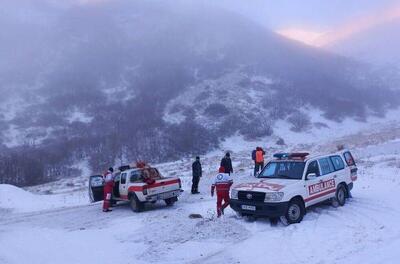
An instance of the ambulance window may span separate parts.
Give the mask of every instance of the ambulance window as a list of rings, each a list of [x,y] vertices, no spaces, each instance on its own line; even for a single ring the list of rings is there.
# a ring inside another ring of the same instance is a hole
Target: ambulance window
[[[121,183],[122,184],[126,184],[126,178],[127,174],[126,173],[122,173],[121,176],[120,184]]]
[[[321,175],[325,175],[334,172],[334,168],[332,163],[330,159],[328,158],[323,158],[318,160],[319,163],[321,168]]]
[[[276,167],[277,167],[277,163],[276,162],[272,162],[267,164],[262,172],[261,174],[260,172],[260,178],[261,176],[264,177],[271,177],[275,175]]]
[[[317,161],[313,161],[309,163],[306,175],[311,174],[309,173],[314,173],[318,176],[320,176],[319,168],[318,165]]]
[[[355,165],[354,159],[353,158],[350,152],[345,152],[344,155],[345,160],[348,166],[351,166]]]
[[[331,156],[330,158],[333,164],[334,168],[336,171],[344,169],[345,166],[343,161],[341,157],[339,156]]]

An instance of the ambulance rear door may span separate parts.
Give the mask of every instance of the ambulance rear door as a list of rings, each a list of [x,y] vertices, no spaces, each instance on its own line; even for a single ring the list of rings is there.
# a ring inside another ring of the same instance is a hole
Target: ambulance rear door
[[[356,181],[357,179],[357,173],[358,169],[356,165],[356,163],[350,151],[347,150],[343,152],[343,156],[347,166],[350,172],[350,176],[352,181]]]

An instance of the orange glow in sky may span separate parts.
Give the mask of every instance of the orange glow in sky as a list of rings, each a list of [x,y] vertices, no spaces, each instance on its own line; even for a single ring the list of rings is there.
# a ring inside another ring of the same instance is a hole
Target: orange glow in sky
[[[400,5],[398,6],[392,7],[380,12],[355,19],[335,29],[333,29],[327,32],[318,32],[312,31],[305,29],[295,28],[295,27],[278,30],[277,33],[289,38],[299,41],[312,46],[320,47],[327,46],[343,39],[345,39],[354,34],[377,25],[389,22],[395,19],[400,18]]]

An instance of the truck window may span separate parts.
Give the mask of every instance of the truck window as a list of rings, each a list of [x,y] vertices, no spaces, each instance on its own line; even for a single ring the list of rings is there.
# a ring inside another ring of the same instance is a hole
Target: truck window
[[[147,168],[149,169],[145,169],[142,171],[142,175],[143,179],[152,179],[156,180],[161,178],[159,172],[154,168]]]
[[[328,158],[323,158],[318,160],[319,163],[321,168],[321,175],[325,175],[334,172],[334,168],[332,163],[330,159]]]
[[[141,180],[141,175],[140,171],[132,171],[130,175],[130,181],[131,183],[136,182]]]
[[[343,161],[341,157],[338,155],[334,156],[331,156],[330,158],[333,164],[335,171],[336,171],[344,169],[345,166]]]
[[[317,161],[315,161],[317,160],[313,161],[309,163],[306,175],[311,174],[309,173],[314,173],[318,176],[320,176],[320,173]]]
[[[122,173],[121,176],[120,183],[122,184],[126,184],[126,179],[127,173]]]
[[[103,186],[104,180],[103,181],[103,176],[101,175],[95,175],[90,178],[90,186],[92,187],[96,187]]]

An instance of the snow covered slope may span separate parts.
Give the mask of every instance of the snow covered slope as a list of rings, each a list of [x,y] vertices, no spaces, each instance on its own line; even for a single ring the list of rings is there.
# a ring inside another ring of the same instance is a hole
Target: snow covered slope
[[[71,191],[66,194],[50,195],[36,195],[12,185],[0,184],[0,210],[11,210],[17,212],[28,212],[46,210],[57,208],[69,207],[88,203],[87,194],[80,192],[71,192]]]
[[[334,208],[328,203],[312,207],[308,211],[302,223],[286,227],[280,224],[274,225],[264,218],[252,223],[236,216],[232,210],[227,209],[224,218],[215,219],[215,199],[209,196],[210,183],[216,171],[222,151],[212,153],[202,158],[205,174],[200,183],[201,195],[195,196],[188,194],[190,187],[190,160],[182,160],[158,165],[165,175],[177,175],[181,177],[186,191],[174,207],[168,208],[161,204],[150,205],[144,213],[134,214],[127,205],[116,206],[110,214],[101,213],[101,203],[67,208],[50,209],[44,204],[41,211],[26,213],[0,209],[0,264],[25,263],[28,258],[31,263],[81,263],[237,263],[396,263],[400,257],[400,231],[398,201],[400,189],[400,128],[398,124],[382,125],[355,132],[342,137],[299,145],[292,143],[284,147],[275,147],[269,151],[308,149],[315,153],[333,150],[337,144],[344,144],[353,151],[359,166],[359,178],[352,192],[353,196],[344,207]],[[256,143],[248,143],[248,149],[240,148],[233,151],[235,182],[250,181],[252,163],[248,150]],[[87,191],[81,178],[58,185],[54,183],[51,188],[60,195],[68,195],[68,185],[73,189],[80,185],[74,192],[83,194]],[[7,190],[6,196],[27,197],[27,193],[9,186],[2,185],[0,191]],[[44,185],[29,189],[36,192],[46,192],[48,186]],[[191,219],[187,216],[193,213],[202,214],[203,219]],[[40,196],[29,194],[30,202],[41,201]],[[103,250],[106,242],[108,250]]]

